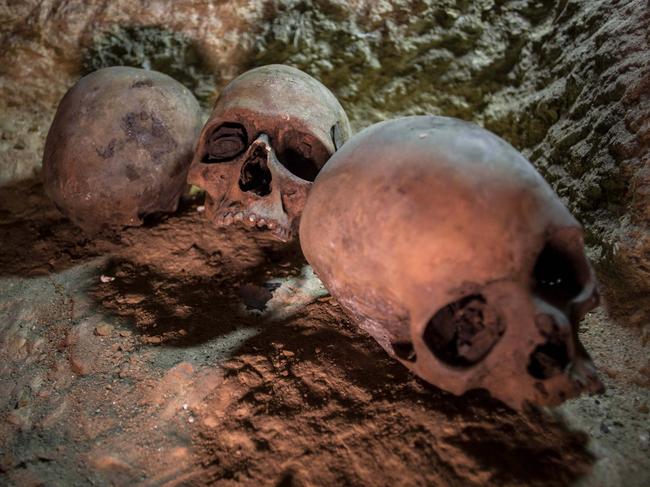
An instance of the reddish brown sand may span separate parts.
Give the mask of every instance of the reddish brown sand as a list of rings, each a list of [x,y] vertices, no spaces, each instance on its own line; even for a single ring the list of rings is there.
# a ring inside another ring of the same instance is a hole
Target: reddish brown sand
[[[177,485],[374,486],[569,485],[586,479],[593,486],[594,465],[617,447],[606,439],[588,449],[589,438],[602,438],[604,429],[617,430],[614,406],[600,424],[597,398],[583,398],[565,414],[580,417],[583,431],[572,430],[560,413],[546,410],[515,413],[479,390],[457,398],[415,379],[345,318],[334,299],[326,297],[307,306],[300,314],[283,322],[267,322],[241,311],[239,289],[269,277],[296,274],[305,263],[296,247],[283,249],[247,230],[218,231],[210,227],[191,203],[178,214],[117,235],[86,238],[50,205],[34,181],[0,189],[0,274],[4,280],[0,314],[0,485]],[[608,364],[612,375],[604,374],[609,387],[625,389],[633,416],[625,426],[628,437],[646,431],[648,371],[615,376],[618,362]],[[627,470],[614,462],[597,476],[607,485],[607,471],[627,485],[642,485],[649,472],[635,458],[648,442],[629,438],[620,452],[630,451]],[[115,278],[102,283],[101,275]]]

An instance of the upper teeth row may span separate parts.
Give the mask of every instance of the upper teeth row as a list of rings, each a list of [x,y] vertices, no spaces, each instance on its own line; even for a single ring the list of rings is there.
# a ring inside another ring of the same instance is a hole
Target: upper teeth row
[[[235,212],[227,212],[221,216],[217,217],[216,222],[219,225],[229,225],[233,223],[243,223],[251,227],[257,226],[259,228],[267,228],[272,231],[274,235],[286,241],[289,232],[285,229],[274,220],[267,220],[253,213]]]
[[[256,225],[261,228],[266,227],[272,230],[278,226],[277,222],[273,220],[266,220],[253,213],[236,212],[236,213],[227,212],[216,220],[218,223],[228,225],[234,222],[242,222],[252,226]]]

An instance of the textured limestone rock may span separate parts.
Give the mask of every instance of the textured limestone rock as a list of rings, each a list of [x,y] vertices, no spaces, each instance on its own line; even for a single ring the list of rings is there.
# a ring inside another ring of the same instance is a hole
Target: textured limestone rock
[[[529,157],[587,227],[592,256],[599,265],[611,307],[636,324],[650,322],[650,306],[642,300],[650,291],[648,256],[650,249],[650,123],[650,55],[647,36],[650,25],[650,13],[645,0],[478,0],[470,2],[459,0],[243,0],[209,3],[184,1],[84,2],[77,0],[26,0],[1,11],[2,38],[0,98],[0,182],[27,177],[38,169],[44,136],[57,101],[88,65],[100,58],[112,62],[151,64],[173,57],[182,60],[169,66],[177,76],[187,64],[188,84],[194,84],[203,100],[210,99],[206,71],[212,72],[217,90],[236,75],[253,66],[275,62],[291,64],[320,79],[340,97],[356,128],[396,115],[432,113],[474,120],[503,137]]]
[[[191,90],[200,102],[207,104],[214,91],[214,77],[206,65],[202,56],[191,39],[185,34],[171,31],[158,27],[116,27],[112,30],[94,37],[91,46],[84,52],[82,64],[84,74],[88,74],[102,68],[118,65],[122,65],[158,71],[167,74]]]

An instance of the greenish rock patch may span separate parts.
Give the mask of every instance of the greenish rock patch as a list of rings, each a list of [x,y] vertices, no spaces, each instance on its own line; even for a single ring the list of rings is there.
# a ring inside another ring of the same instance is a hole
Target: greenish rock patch
[[[121,65],[153,70],[167,74],[191,90],[203,106],[208,105],[215,90],[214,74],[208,69],[199,51],[190,37],[183,33],[175,32],[159,27],[117,27],[94,36],[91,46],[84,51],[81,70],[83,75],[105,67]]]

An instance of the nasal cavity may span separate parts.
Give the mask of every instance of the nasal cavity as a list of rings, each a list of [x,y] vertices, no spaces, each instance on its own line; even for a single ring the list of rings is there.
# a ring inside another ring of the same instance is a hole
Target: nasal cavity
[[[403,360],[410,362],[416,362],[417,358],[412,342],[408,341],[396,341],[391,343],[394,352],[397,357]]]
[[[503,335],[505,331],[505,325],[498,313],[486,300],[484,296],[479,294],[472,294],[464,297],[443,307],[430,319],[424,331],[423,340],[434,355],[441,361],[451,366],[458,367],[469,367],[483,360]]]
[[[267,160],[267,152],[265,146],[260,145],[251,154],[242,167],[239,182],[240,189],[245,192],[251,192],[261,196],[265,196],[271,193],[271,187],[272,175],[268,167]]]
[[[568,330],[560,328],[553,317],[544,313],[536,317],[536,325],[541,334],[546,338],[545,343],[539,345],[534,349],[529,358],[529,362],[527,368],[529,374],[536,379],[547,379],[563,373],[570,364],[570,357],[568,348],[566,344],[568,338],[567,334]]]

